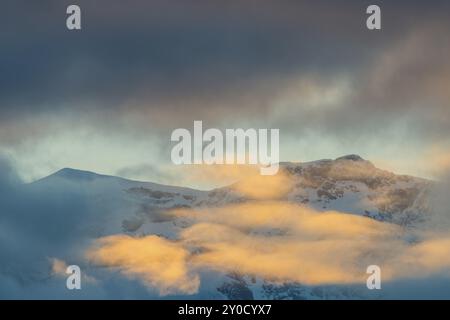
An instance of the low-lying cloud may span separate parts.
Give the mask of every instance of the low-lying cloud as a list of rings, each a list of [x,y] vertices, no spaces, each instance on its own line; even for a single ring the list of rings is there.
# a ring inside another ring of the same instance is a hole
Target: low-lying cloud
[[[307,285],[348,284],[364,284],[367,278],[366,268],[373,264],[381,266],[383,281],[392,281],[400,279],[414,279],[428,277],[438,274],[450,275],[450,260],[444,257],[450,256],[449,234],[435,234],[429,231],[418,232],[408,231],[397,225],[376,221],[368,218],[335,211],[321,212],[302,206],[274,201],[257,201],[249,203],[239,204],[219,208],[191,209],[174,210],[171,215],[189,222],[189,226],[180,231],[178,240],[174,241],[163,239],[156,241],[153,237],[135,238],[132,246],[127,245],[130,239],[118,236],[99,241],[100,248],[89,252],[90,259],[100,264],[124,270],[124,274],[133,274],[144,281],[158,277],[158,281],[150,281],[164,294],[168,285],[174,285],[173,281],[166,282],[165,277],[156,270],[147,266],[160,263],[152,252],[159,252],[169,245],[167,257],[171,257],[173,248],[184,253],[174,257],[182,257],[183,263],[177,264],[183,267],[175,283],[180,282],[186,274],[200,274],[201,270],[212,270],[222,273],[241,273],[280,283],[289,282],[302,283]],[[192,292],[193,287],[186,288],[179,285],[178,290],[187,294]],[[410,238],[411,234],[415,235],[417,243],[411,243]],[[123,256],[122,252],[127,252],[125,260],[121,260]]]
[[[152,235],[140,238],[135,238],[125,235],[116,235],[103,238],[98,241],[98,247],[90,249],[87,254],[87,259],[93,263],[116,268],[122,273],[130,277],[135,277],[143,280],[145,284],[153,288],[157,287],[162,295],[181,293],[192,294],[198,291],[199,283],[199,279],[198,275],[191,275],[187,266],[189,255],[188,250],[174,242]]]

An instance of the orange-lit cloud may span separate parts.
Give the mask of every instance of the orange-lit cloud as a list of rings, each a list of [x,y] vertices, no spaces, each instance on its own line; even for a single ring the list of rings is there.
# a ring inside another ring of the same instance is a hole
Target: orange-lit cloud
[[[68,268],[68,264],[64,261],[60,259],[56,258],[50,258],[49,261],[50,261],[51,269],[51,275],[53,276],[62,277],[66,278],[69,274],[66,272]],[[97,280],[93,277],[88,275],[84,272],[81,273],[82,281],[84,282],[93,284],[97,283]]]
[[[203,189],[210,189],[214,187],[229,185],[239,180],[253,177],[259,174],[259,167],[255,165],[244,165],[222,164],[214,164],[210,165],[200,164],[193,164],[191,165],[181,165],[173,166],[173,165],[165,167],[166,170],[171,176],[176,177],[177,184],[188,185],[194,181],[195,181],[197,185]]]
[[[437,236],[432,234],[422,242],[408,246],[394,247],[396,255],[392,257],[383,264],[383,277],[387,279],[416,278],[422,278],[430,276],[434,274],[443,274],[450,277],[450,239],[449,234]]]
[[[279,171],[276,175],[254,175],[246,179],[243,179],[237,183],[232,186],[238,192],[249,198],[266,200],[273,199],[277,199],[286,195],[291,190],[292,186],[292,180],[287,177],[283,172]]]
[[[406,241],[407,230],[397,225],[373,220],[369,218],[336,211],[320,212],[308,207],[275,200],[259,200],[213,208],[175,209],[166,214],[175,220],[181,219],[187,223],[179,230],[177,240],[170,240],[154,236],[139,238],[118,235],[100,239],[97,247],[89,251],[88,257],[96,264],[117,268],[124,274],[141,279],[150,286],[158,288],[163,295],[176,292],[189,294],[198,291],[201,270],[212,270],[222,273],[237,273],[249,275],[276,282],[295,282],[310,285],[335,284],[364,284],[367,278],[366,269],[369,265],[380,265],[382,272],[382,281],[388,281],[403,278],[416,278],[450,271],[450,241],[445,232],[439,235],[425,230],[414,231],[418,242],[412,245]]]
[[[279,229],[306,239],[307,238],[316,239],[322,237],[344,238],[365,237],[374,235],[382,236],[399,231],[396,226],[378,222],[374,220],[359,216],[333,211],[319,212],[306,206],[302,206],[279,201],[259,201],[232,205],[216,208],[207,208],[194,210],[188,209],[175,209],[170,214],[177,217],[189,218],[194,219],[195,223],[199,223],[203,222],[229,226],[238,230]]]
[[[193,256],[192,263],[199,268],[208,268],[223,272],[236,272],[260,277],[267,280],[285,282],[293,281],[308,284],[341,283],[359,283],[364,280],[365,272],[365,267],[359,267],[354,263],[362,256],[364,245],[369,244],[365,241],[357,242],[346,239],[321,239],[311,240],[293,236],[270,237],[246,234],[231,228],[212,224],[198,224],[186,230],[183,234],[184,239],[192,245],[194,244],[204,249],[203,253]]]
[[[181,246],[174,242],[153,235],[140,238],[135,238],[124,235],[116,235],[100,239],[97,246],[90,249],[87,253],[88,260],[96,264],[116,268],[122,273],[127,276],[143,280],[146,285],[158,289],[161,295],[180,293],[191,294],[197,292],[199,285],[199,276],[190,274],[187,265],[187,261],[189,257],[189,252]]]
[[[232,188],[243,195],[250,198],[267,200],[280,197],[284,195],[290,190],[291,182],[289,178],[281,170],[275,175],[268,175],[264,176],[260,174],[260,169],[259,165],[217,164],[208,165],[202,164],[194,164],[190,165],[185,165],[169,166],[165,167],[167,173],[172,177],[176,177],[177,184],[188,185],[193,181],[204,189],[210,189],[214,187],[219,187],[232,185]]]
[[[450,170],[450,148],[442,146],[434,145],[425,153],[425,156],[423,162],[427,162],[430,167],[430,171],[434,173],[435,175],[442,176],[443,173],[448,173]]]
[[[403,233],[399,227],[362,217],[334,211],[318,212],[308,207],[272,201],[239,204],[220,208],[191,211],[187,210],[176,210],[176,214],[185,218],[191,214],[193,225],[181,232],[181,237],[186,243],[203,248],[204,252],[193,257],[193,262],[199,267],[205,267],[228,272],[236,271],[257,276],[275,281],[293,281],[308,284],[343,283],[363,283],[366,266],[383,260],[371,259],[370,252],[380,252],[386,249],[385,243],[402,242],[396,238]]]

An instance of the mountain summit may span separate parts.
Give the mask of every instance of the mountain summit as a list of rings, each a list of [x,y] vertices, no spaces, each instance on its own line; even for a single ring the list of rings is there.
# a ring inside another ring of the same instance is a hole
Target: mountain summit
[[[349,154],[351,155],[347,155],[340,157],[339,157],[335,159],[336,161],[343,160],[360,161],[367,161],[365,160],[361,157],[359,155],[353,154]]]
[[[109,176],[102,175],[89,171],[80,170],[71,168],[64,168],[47,177],[48,178],[54,176],[54,177],[58,177],[71,180],[84,180],[91,181],[96,179],[97,178],[102,178],[107,177]]]

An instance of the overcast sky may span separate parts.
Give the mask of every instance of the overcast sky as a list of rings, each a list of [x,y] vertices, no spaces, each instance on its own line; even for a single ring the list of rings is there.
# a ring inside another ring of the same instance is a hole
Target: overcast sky
[[[369,31],[366,27],[366,8],[372,1],[252,1],[248,0],[208,1],[121,1],[117,0],[37,1],[6,0],[0,6],[0,151],[8,156],[21,177],[29,182],[66,166],[110,174],[120,174],[131,178],[177,184],[177,177],[166,173],[170,162],[170,133],[177,128],[184,127],[192,130],[194,120],[203,120],[204,127],[233,128],[280,128],[281,161],[302,161],[336,157],[350,153],[356,153],[382,167],[396,172],[438,178],[436,158],[448,158],[450,147],[450,24],[449,1],[375,1],[382,9],[382,31]],[[82,9],[82,31],[66,30],[66,7],[76,2]]]

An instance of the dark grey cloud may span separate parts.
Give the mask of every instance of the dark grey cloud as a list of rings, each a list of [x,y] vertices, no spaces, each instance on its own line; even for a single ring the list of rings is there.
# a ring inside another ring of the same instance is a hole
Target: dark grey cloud
[[[7,3],[2,9],[0,38],[2,42],[0,90],[2,119],[12,118],[21,113],[56,112],[67,107],[82,111],[127,112],[148,110],[155,111],[176,111],[185,110],[187,101],[189,108],[204,110],[205,105],[215,100],[230,100],[226,107],[252,111],[265,108],[263,102],[290,78],[302,74],[316,73],[327,76],[337,72],[356,72],[393,43],[399,40],[420,21],[442,17],[444,1],[426,2],[412,1],[380,2],[383,8],[383,26],[387,32],[368,33],[364,24],[366,3],[359,1],[343,1],[338,3],[331,1],[226,1],[133,1],[125,5],[120,1],[80,1],[76,2],[81,6],[83,15],[83,31],[71,33],[65,29],[65,8],[71,1],[43,1],[36,3],[17,1]],[[237,97],[245,95],[249,91],[255,96],[256,106],[241,107],[233,103]],[[274,88],[266,94],[265,80],[274,83]]]

